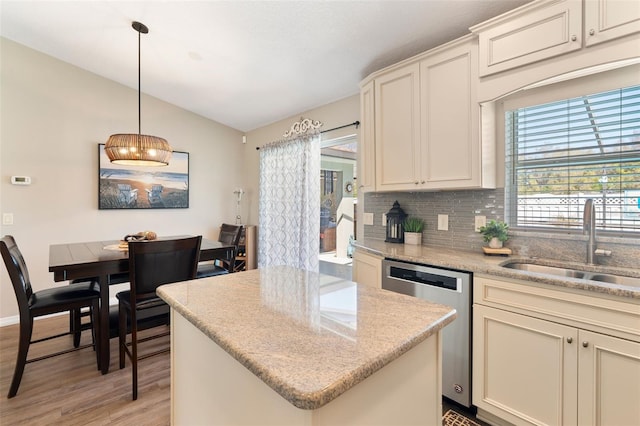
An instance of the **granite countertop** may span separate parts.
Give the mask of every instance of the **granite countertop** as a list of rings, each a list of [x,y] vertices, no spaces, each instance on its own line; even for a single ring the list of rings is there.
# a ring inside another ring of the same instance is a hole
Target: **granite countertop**
[[[273,267],[160,286],[158,293],[168,304],[259,378],[295,406],[302,409],[315,409],[321,407],[437,332],[456,318],[456,311],[450,307],[324,275],[286,267]]]
[[[478,252],[450,249],[433,246],[419,246],[389,243],[375,239],[365,239],[354,242],[356,247],[377,255],[394,259],[484,274],[529,281],[594,292],[619,297],[631,298],[640,300],[640,287],[628,286],[576,278],[562,277],[507,268],[500,265],[510,262],[532,262],[543,265],[579,269],[593,272],[612,273],[630,277],[640,278],[640,269],[609,267],[562,261],[550,259],[530,258],[515,256],[488,256]]]

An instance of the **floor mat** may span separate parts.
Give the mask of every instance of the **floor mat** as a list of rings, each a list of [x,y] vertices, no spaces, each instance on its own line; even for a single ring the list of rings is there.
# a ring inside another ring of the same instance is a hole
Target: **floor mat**
[[[479,424],[472,420],[452,410],[448,410],[443,416],[443,426],[480,426]]]

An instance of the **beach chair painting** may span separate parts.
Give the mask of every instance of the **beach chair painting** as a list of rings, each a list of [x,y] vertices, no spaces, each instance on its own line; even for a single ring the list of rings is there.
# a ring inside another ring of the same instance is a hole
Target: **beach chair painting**
[[[176,209],[189,208],[189,152],[173,151],[169,165],[161,167],[154,167],[138,165],[111,163],[104,150],[105,144],[98,144],[99,167],[98,172],[98,206],[99,210],[114,209],[126,210],[139,209]]]
[[[151,189],[145,189],[147,193],[149,203],[153,206],[159,205],[163,205],[163,202],[161,194],[163,190],[163,186],[161,185],[153,185]]]
[[[137,197],[138,189],[131,189],[131,185],[125,184],[118,184],[118,191],[119,189],[118,200],[126,207],[135,206],[137,203]]]

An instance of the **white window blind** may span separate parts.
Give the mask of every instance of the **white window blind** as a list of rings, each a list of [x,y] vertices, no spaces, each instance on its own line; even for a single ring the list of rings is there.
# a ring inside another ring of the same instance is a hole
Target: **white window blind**
[[[505,113],[507,156],[507,170],[510,185],[508,189],[510,204],[508,220],[513,227],[582,228],[582,209],[587,198],[593,198],[596,206],[597,227],[604,230],[640,233],[640,85],[575,98],[516,109]]]

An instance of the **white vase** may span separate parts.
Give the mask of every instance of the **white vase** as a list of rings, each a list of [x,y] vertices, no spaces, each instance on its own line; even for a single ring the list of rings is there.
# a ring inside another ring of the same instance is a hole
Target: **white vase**
[[[498,249],[503,247],[503,242],[498,239],[497,237],[493,237],[489,242],[489,247],[494,249]]]
[[[422,239],[422,233],[414,232],[404,232],[404,242],[405,244],[414,245],[421,245]]]

